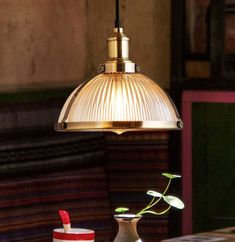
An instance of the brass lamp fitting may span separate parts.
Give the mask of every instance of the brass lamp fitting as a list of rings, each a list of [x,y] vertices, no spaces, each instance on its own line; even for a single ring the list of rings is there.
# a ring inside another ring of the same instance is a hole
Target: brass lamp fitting
[[[104,73],[115,73],[119,72],[124,73],[135,73],[136,71],[136,64],[129,60],[129,38],[125,36],[123,32],[123,28],[114,28],[113,31],[113,36],[107,39],[108,47],[108,60],[105,62],[104,67]]]

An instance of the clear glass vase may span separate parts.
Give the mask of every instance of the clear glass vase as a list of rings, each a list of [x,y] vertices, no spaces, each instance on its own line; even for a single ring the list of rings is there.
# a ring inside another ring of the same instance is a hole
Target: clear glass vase
[[[115,237],[114,242],[142,242],[137,232],[137,224],[139,220],[140,220],[142,216],[140,214],[139,216],[132,214],[123,214],[119,215],[115,215],[114,218],[117,220],[119,228],[118,231],[116,238]]]

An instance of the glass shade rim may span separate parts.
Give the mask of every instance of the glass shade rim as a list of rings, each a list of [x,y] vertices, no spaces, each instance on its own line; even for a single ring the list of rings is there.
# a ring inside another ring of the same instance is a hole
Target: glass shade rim
[[[104,131],[112,132],[121,133],[129,131],[139,131],[170,130],[181,130],[183,127],[183,123],[181,119],[179,119],[175,121],[123,121],[101,122],[65,122],[55,123],[55,130],[58,131],[73,132],[77,131],[79,132],[83,131],[100,132],[106,132]]]

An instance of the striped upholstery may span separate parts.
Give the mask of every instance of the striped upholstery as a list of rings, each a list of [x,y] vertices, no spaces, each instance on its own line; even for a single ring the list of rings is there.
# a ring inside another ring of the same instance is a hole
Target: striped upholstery
[[[0,104],[1,108],[0,120],[2,120],[0,144],[0,242],[46,242],[51,241],[51,235],[53,228],[61,226],[57,213],[57,209],[68,209],[72,215],[73,226],[89,228],[96,230],[96,241],[112,241],[112,223],[117,225],[112,217],[114,207],[126,206],[133,208],[133,212],[139,210],[148,199],[144,194],[147,189],[157,189],[162,190],[165,180],[160,176],[161,172],[168,170],[168,132],[140,133],[128,133],[120,136],[112,134],[108,135],[91,133],[78,134],[58,133],[54,132],[53,125],[54,121],[58,116],[61,106],[64,102],[64,98],[52,98],[50,93],[49,98],[37,97],[10,103],[7,101]],[[144,218],[140,221],[138,231],[145,242],[158,241],[162,238],[165,238],[168,231],[168,217],[158,218],[150,216]],[[105,173],[101,167],[105,165]],[[109,206],[109,199],[111,203],[111,210]],[[66,169],[72,171],[62,172]],[[49,174],[40,175],[46,172]]]
[[[52,229],[61,226],[60,220],[57,211],[60,209],[66,209],[71,213],[72,227],[82,227],[96,230],[96,241],[111,241],[112,235],[112,230],[111,223],[112,219],[109,205],[106,178],[103,168],[98,167],[60,173],[56,173],[33,176],[28,176],[23,178],[7,179],[1,181],[0,186],[0,242],[20,242],[24,241],[35,242],[52,242]]]
[[[127,133],[121,136],[110,134],[106,137],[106,144],[107,142],[106,153],[107,161],[106,166],[109,182],[109,189],[111,205],[113,210],[117,207],[121,206],[130,208],[130,212],[135,213],[142,209],[148,203],[150,198],[146,193],[147,190],[156,190],[160,192],[165,188],[168,180],[161,175],[162,172],[168,171],[169,159],[169,152],[168,148],[169,132],[155,132],[153,133]],[[138,230],[141,237],[145,242],[157,242],[168,237],[168,216],[157,217],[152,215],[145,215],[140,221]],[[166,204],[161,204],[160,210]]]

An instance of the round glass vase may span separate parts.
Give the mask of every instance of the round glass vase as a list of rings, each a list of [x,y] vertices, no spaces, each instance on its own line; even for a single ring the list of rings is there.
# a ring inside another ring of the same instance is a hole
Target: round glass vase
[[[141,215],[129,214],[122,214],[118,215],[114,215],[114,218],[117,220],[119,228],[118,231],[116,238],[115,237],[114,242],[142,242],[137,232],[137,225],[138,221],[143,217]]]

